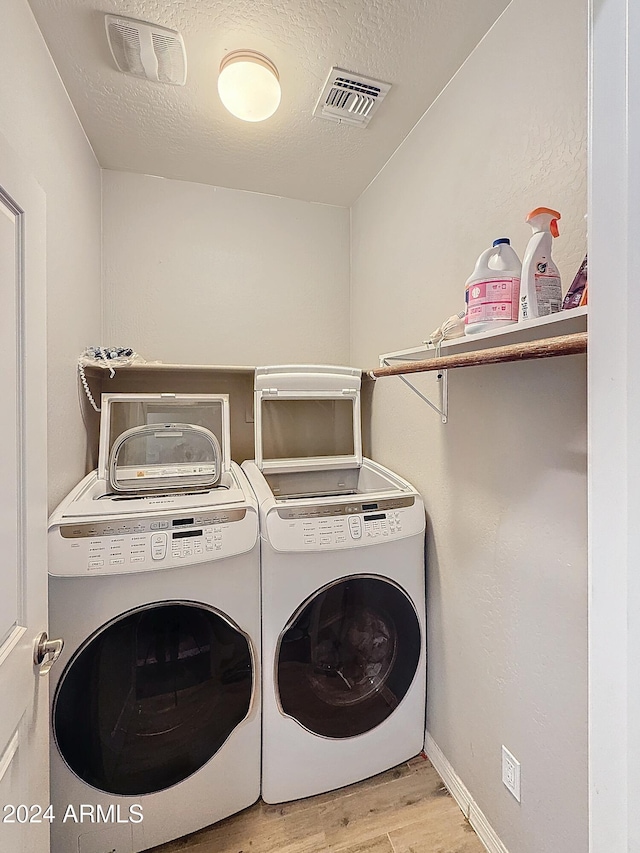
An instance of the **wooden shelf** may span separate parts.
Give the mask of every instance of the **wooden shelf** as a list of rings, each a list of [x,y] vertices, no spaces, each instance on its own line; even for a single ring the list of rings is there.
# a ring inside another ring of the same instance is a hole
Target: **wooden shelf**
[[[586,332],[588,307],[584,306],[521,323],[517,323],[487,332],[464,336],[443,342],[440,349],[443,355],[455,352],[474,352],[484,350],[505,344],[517,344],[530,342],[552,337],[570,335],[577,333]],[[393,362],[406,362],[429,359],[435,356],[436,348],[424,343],[422,345],[408,349],[385,353],[380,356],[380,367]]]
[[[581,332],[556,337],[464,353],[459,353],[384,366],[369,372],[370,377],[375,378],[397,375],[402,375],[455,368],[562,356],[587,352],[587,332]]]
[[[154,372],[204,372],[227,373],[254,373],[255,367],[251,366],[227,365],[206,365],[174,363],[153,362],[139,362],[127,365],[114,365],[113,369],[118,373],[122,371],[133,372],[149,371]],[[86,372],[94,372],[98,373],[109,372],[109,363],[107,360],[104,367],[90,363],[85,368]]]
[[[522,323],[513,324],[488,332],[470,335],[443,342],[439,348],[427,344],[409,349],[386,353],[380,356],[380,367],[367,373],[367,378],[374,380],[388,376],[398,376],[429,406],[439,415],[443,424],[448,422],[448,388],[447,373],[449,369],[474,366],[563,356],[584,353],[587,349],[587,306]],[[427,372],[437,372],[440,402],[436,404],[408,379],[406,375]]]

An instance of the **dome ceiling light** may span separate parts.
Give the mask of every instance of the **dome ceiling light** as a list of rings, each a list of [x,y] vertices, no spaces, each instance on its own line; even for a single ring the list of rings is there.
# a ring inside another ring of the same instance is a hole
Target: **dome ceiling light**
[[[218,83],[218,93],[223,104],[230,113],[244,121],[255,122],[263,121],[273,115],[279,106],[281,98],[281,90],[277,68],[266,56],[254,51],[242,49],[234,51],[226,55],[221,62]]]

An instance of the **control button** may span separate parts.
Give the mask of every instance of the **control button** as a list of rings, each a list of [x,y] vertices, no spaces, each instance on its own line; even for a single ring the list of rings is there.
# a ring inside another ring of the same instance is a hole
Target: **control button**
[[[331,544],[332,538],[331,536],[324,535],[320,535],[320,545],[324,545]]]
[[[349,528],[350,534],[352,539],[358,539],[362,537],[362,524],[361,519],[357,516],[349,516]]]
[[[123,558],[114,558],[110,559],[110,565],[121,565],[125,562]]]
[[[213,542],[207,542],[206,545],[206,550],[208,551],[212,551],[214,550],[214,546]]]
[[[95,568],[104,566],[104,560],[89,560],[88,563],[88,567],[91,568]]]
[[[152,556],[154,560],[160,560],[165,558],[167,549],[167,534],[163,533],[156,533],[151,536],[151,540]]]
[[[145,562],[145,556],[132,556],[131,559],[131,563],[138,563]]]
[[[216,543],[215,545],[215,549],[218,550],[220,550],[222,548],[222,544],[220,543]]]
[[[346,543],[346,536],[344,535],[336,535],[336,542],[337,544],[341,544]]]

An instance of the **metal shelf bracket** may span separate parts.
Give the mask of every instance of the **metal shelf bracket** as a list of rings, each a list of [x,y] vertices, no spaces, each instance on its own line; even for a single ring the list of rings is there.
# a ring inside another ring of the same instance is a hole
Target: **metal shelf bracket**
[[[400,374],[399,378],[421,399],[433,410],[439,415],[443,424],[448,423],[448,369],[442,369],[437,372],[436,377],[439,388],[439,406],[434,403],[424,394],[410,381],[405,376]],[[392,366],[390,362],[387,358],[380,358],[381,366]]]

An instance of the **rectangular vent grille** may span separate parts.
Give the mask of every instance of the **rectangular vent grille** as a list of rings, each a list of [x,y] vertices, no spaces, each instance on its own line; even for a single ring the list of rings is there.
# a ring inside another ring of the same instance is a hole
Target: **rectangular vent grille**
[[[342,69],[334,67],[331,71],[313,113],[316,116],[338,122],[342,122],[360,126],[366,126],[391,87],[390,84],[353,74]]]
[[[186,81],[187,63],[182,36],[176,31],[146,22],[133,19],[106,15],[105,20],[108,42],[117,68],[124,73],[154,81],[176,85],[184,85]]]

